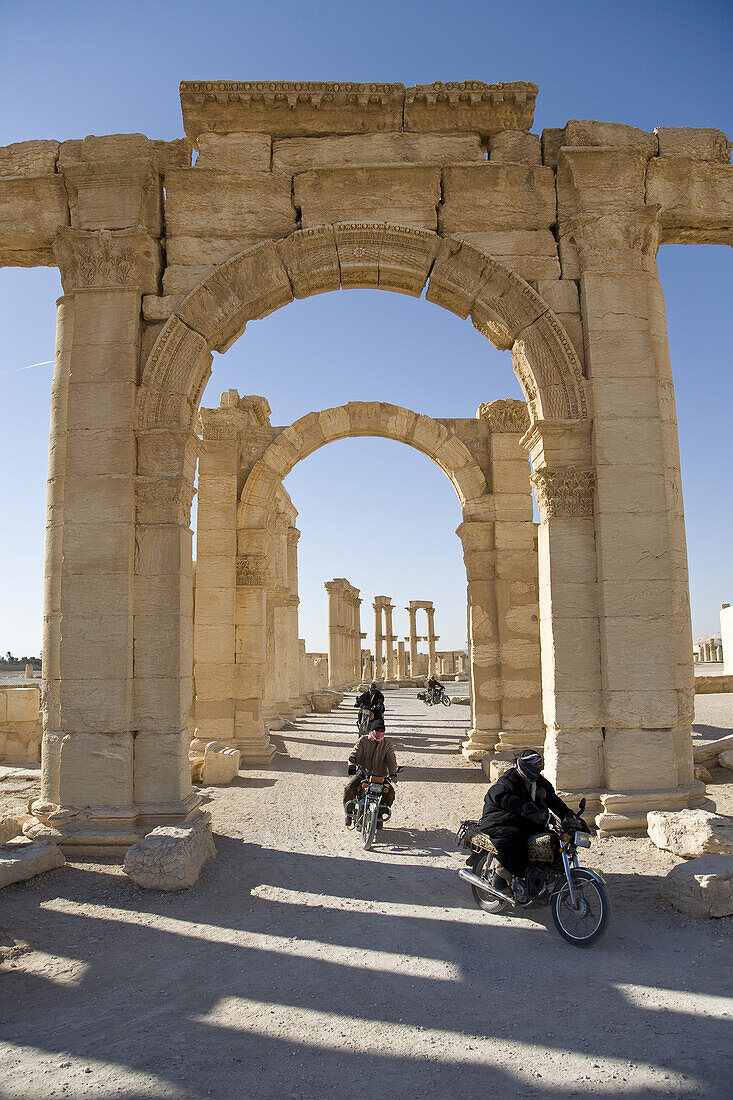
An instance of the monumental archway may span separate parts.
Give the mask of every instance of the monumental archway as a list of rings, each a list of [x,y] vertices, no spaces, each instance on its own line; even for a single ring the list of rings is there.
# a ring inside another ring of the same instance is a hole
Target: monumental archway
[[[207,82],[181,85],[185,130],[201,155],[192,168],[187,142],[156,142],[136,134],[10,147],[0,159],[0,262],[18,264],[57,263],[62,277],[52,408],[44,649],[43,800],[35,805],[38,819],[68,846],[123,845],[156,823],[197,814],[186,767],[191,674],[190,504],[198,443],[193,427],[212,357],[243,333],[246,323],[303,296],[340,287],[377,287],[426,297],[467,319],[513,358],[532,420],[525,435],[542,522],[539,537],[543,703],[549,766],[563,791],[594,791],[605,830],[639,827],[652,806],[674,808],[694,801],[690,730],[693,690],[687,571],[677,438],[663,299],[655,271],[658,242],[731,242],[731,147],[719,131],[662,129],[653,133],[615,124],[571,121],[561,129],[530,133],[536,86],[471,83],[429,86]],[[462,541],[487,574],[521,587],[508,559],[499,570],[498,537],[511,542],[511,527],[494,528],[495,518],[472,517]]]

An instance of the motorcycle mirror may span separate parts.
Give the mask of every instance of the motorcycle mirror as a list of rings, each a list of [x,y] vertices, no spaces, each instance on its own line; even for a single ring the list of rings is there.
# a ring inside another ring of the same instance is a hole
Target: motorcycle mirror
[[[579,812],[582,814],[585,809],[586,805],[586,800],[584,796],[580,801],[579,806]]]

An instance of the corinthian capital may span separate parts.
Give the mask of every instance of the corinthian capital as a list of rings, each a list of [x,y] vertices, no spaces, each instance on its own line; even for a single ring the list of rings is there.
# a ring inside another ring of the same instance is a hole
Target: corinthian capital
[[[67,227],[61,227],[54,238],[54,256],[60,271],[63,289],[67,294],[80,289],[136,289],[142,294],[158,294],[161,269],[161,253],[159,244],[143,229],[131,228],[113,231],[107,230],[90,231]]]
[[[553,469],[544,467],[533,474],[530,479],[534,488],[540,512],[543,522],[553,517],[572,518],[592,516],[593,512],[593,493],[596,481],[595,469],[579,467],[562,467]]]
[[[530,426],[530,419],[527,407],[523,401],[515,399],[504,399],[480,404],[477,413],[477,418],[485,420],[489,423],[492,432],[502,432],[524,434]]]
[[[656,274],[656,257],[660,240],[659,206],[645,206],[630,210],[601,213],[579,213],[565,220],[561,227],[561,248],[569,244],[576,250],[580,272],[610,273],[641,270],[652,274]]]

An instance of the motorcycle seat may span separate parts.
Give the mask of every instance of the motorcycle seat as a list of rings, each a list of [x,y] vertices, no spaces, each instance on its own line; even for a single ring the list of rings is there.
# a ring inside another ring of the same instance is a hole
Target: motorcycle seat
[[[547,832],[532,835],[528,840],[528,854],[530,862],[539,862],[552,863],[554,858],[551,840],[552,833]],[[478,833],[471,837],[470,845],[477,849],[486,851],[492,855],[498,856],[498,852],[488,834]]]

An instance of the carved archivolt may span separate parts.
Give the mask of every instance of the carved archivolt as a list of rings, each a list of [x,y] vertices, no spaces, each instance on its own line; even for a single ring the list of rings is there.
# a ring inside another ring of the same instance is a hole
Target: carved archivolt
[[[380,223],[359,222],[299,231],[275,244],[270,240],[229,260],[190,293],[163,329],[142,371],[141,388],[146,394],[138,406],[146,427],[170,426],[169,418],[175,414],[191,423],[209,367],[208,349],[225,350],[251,320],[261,318],[293,298],[340,286],[368,285],[420,295],[429,280],[427,297],[464,317],[471,316],[474,325],[499,348],[513,347],[513,365],[524,390],[532,418],[587,419],[583,377],[575,351],[560,322],[542,299],[527,283],[478,249],[428,231]],[[174,407],[163,399],[184,375],[187,380],[175,391],[179,398]],[[183,369],[176,362],[182,354],[188,359]]]
[[[535,492],[542,520],[557,517],[571,518],[592,516],[593,512],[593,494],[596,482],[595,469],[581,467],[541,468],[530,477]]]

